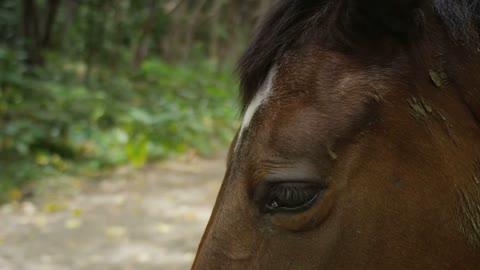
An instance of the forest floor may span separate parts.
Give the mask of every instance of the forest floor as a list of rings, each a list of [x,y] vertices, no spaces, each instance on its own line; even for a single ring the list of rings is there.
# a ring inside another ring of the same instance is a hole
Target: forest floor
[[[225,170],[225,157],[219,157],[209,160],[194,158],[186,158],[149,165],[141,169],[127,167],[119,168],[100,177],[86,178],[58,177],[41,181],[33,188],[34,198],[0,206],[0,270],[79,270],[178,269],[190,269],[200,238],[207,223]]]

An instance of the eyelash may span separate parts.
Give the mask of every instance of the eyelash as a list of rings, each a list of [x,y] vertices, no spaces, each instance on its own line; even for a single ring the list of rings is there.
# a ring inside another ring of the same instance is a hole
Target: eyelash
[[[305,183],[280,183],[271,186],[267,191],[266,198],[264,201],[263,212],[277,213],[278,212],[299,212],[307,210],[314,202],[320,193],[321,187]]]

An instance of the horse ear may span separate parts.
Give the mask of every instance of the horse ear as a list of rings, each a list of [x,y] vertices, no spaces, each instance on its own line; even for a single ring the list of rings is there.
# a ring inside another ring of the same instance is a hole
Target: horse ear
[[[378,39],[378,38],[391,37],[402,40],[407,40],[420,31],[423,20],[423,14],[421,8],[423,4],[424,0],[342,0],[337,15],[337,25],[338,29],[345,39],[353,41],[357,39],[373,38]]]

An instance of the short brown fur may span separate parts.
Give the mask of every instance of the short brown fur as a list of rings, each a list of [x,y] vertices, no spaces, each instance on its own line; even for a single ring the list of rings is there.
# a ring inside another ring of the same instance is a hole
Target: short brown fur
[[[480,269],[480,107],[480,59],[471,42],[459,42],[460,38],[451,33],[452,29],[439,14],[437,4],[446,1],[405,1],[414,11],[400,14],[414,14],[406,22],[417,22],[418,14],[422,14],[421,33],[404,35],[402,31],[389,32],[390,26],[385,25],[374,39],[366,35],[367,40],[345,44],[334,35],[319,34],[296,40],[275,56],[271,63],[251,63],[242,77],[244,87],[258,87],[270,69],[276,70],[272,94],[267,103],[260,107],[242,138],[236,137],[229,152],[227,172],[213,213],[200,245],[193,269],[463,269]],[[293,213],[263,212],[257,196],[272,177],[295,182],[297,173],[322,186],[322,193],[308,209]],[[340,16],[338,9],[325,1],[319,30],[328,33],[335,31],[331,22]],[[256,89],[245,89],[244,102],[249,103]],[[254,70],[263,72],[263,79],[249,77]],[[238,139],[243,140],[240,149],[232,150]],[[441,83],[433,74],[441,74]],[[388,1],[399,5],[402,0]],[[348,6],[350,1],[339,1]],[[374,45],[367,47],[369,39]]]

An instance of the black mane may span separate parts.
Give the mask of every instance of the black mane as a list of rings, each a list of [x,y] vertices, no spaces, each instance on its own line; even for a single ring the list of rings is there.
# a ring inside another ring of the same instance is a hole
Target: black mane
[[[458,42],[473,49],[477,49],[479,38],[480,16],[480,0],[433,0],[433,8],[436,14],[441,18],[448,30],[451,36]]]
[[[240,81],[240,88],[244,110],[253,98],[255,94],[275,62],[280,57],[311,27],[310,21],[315,17],[321,16],[323,12],[328,6],[328,0],[279,0],[261,24],[252,42],[241,58],[237,70]]]
[[[259,28],[252,42],[240,60],[237,70],[239,76],[243,110],[251,101],[277,59],[283,55],[297,41],[303,38],[305,34],[310,32],[323,19],[331,12],[338,12],[342,1],[324,0],[278,0]],[[480,25],[480,0],[431,0],[430,6],[437,16],[441,18],[452,38],[457,42],[473,49],[477,47],[479,38],[478,29]],[[415,20],[415,28],[421,28],[424,20]],[[347,23],[338,27],[349,27]],[[423,13],[418,16],[423,18]]]

